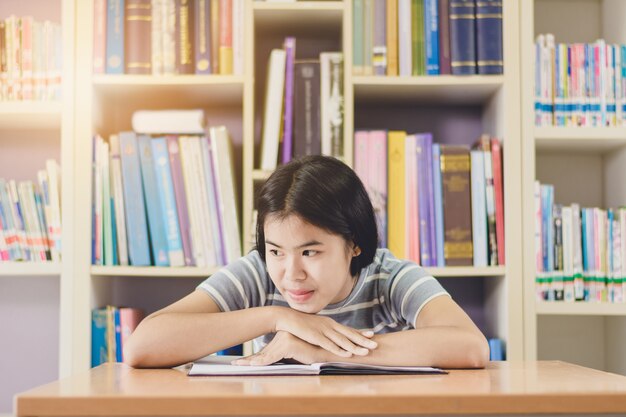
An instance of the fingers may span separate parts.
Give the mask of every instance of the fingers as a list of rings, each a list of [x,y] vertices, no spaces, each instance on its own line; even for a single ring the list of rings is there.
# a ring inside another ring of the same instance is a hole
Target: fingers
[[[369,352],[369,350],[363,347],[355,345],[351,340],[342,333],[338,332],[333,329],[324,334],[325,336],[333,342],[337,346],[349,353],[360,356],[366,356]]]
[[[366,331],[362,332],[345,326],[339,325],[334,329],[339,332],[349,340],[353,344],[361,347],[367,349],[371,350],[376,349],[378,345],[375,341],[370,339],[375,334],[371,331]]]

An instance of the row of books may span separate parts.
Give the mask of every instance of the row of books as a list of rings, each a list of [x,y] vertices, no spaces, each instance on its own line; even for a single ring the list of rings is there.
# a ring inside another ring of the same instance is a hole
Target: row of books
[[[221,126],[208,128],[208,136],[196,135],[172,135],[152,137],[148,135],[125,132],[110,136],[108,143],[98,136],[94,137],[93,182],[92,263],[98,265],[171,266],[210,266],[225,265],[241,256],[235,184],[230,139],[226,128]]]
[[[288,36],[284,42],[284,49],[273,49],[270,54],[268,66],[262,135],[262,147],[260,161],[261,169],[270,171],[275,169],[279,161],[285,163],[296,157],[315,154],[331,155],[341,159],[343,155],[344,96],[343,79],[343,54],[339,52],[321,52],[318,60],[296,60],[296,39]]]
[[[483,74],[503,74],[502,23],[502,0],[353,0],[353,74],[358,75],[377,75],[398,76],[451,74],[458,75]]]
[[[355,169],[368,191],[376,213],[382,246],[387,247],[398,257],[412,260],[426,267],[461,266],[487,266],[504,265],[504,222],[502,156],[502,148],[499,140],[483,134],[473,147],[435,144],[431,133],[408,134],[403,131],[361,131],[355,131]]]
[[[554,186],[549,184],[542,184],[536,181],[534,194],[535,204],[536,295],[538,300],[559,301],[582,301],[620,303],[626,302],[626,244],[624,240],[626,234],[626,208],[613,209],[583,208],[578,204],[564,205],[555,203]]]
[[[27,100],[47,101],[52,100],[61,100],[62,37],[61,25],[48,21],[40,22],[34,20],[32,16],[17,17],[13,15],[0,21],[0,101]]]
[[[0,179],[0,262],[13,261],[27,261],[36,262],[53,261],[58,262],[61,258],[61,222],[60,199],[60,168],[55,160],[47,160],[46,169],[37,171],[37,183],[30,181],[20,181]]]
[[[244,0],[94,0],[94,16],[93,73],[98,74],[152,74],[156,75],[185,74],[243,74],[243,14]]]
[[[91,355],[91,366],[94,367],[107,362],[123,362],[123,347],[129,337],[136,328],[144,315],[143,311],[136,308],[109,306],[92,310]]]
[[[579,126],[592,127],[625,125],[626,114],[626,45],[607,44],[603,39],[590,44],[576,43],[572,44],[556,43],[553,34],[542,34],[537,37],[535,44],[535,122],[536,126]]]

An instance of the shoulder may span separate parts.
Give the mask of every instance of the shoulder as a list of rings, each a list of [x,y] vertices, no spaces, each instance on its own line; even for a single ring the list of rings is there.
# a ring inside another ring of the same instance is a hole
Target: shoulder
[[[412,261],[396,258],[390,250],[386,248],[379,248],[376,252],[372,263],[366,267],[367,269],[367,275],[384,273],[389,275],[389,278],[394,278],[398,276],[402,276],[408,273],[414,276],[429,276],[428,272],[418,264]]]

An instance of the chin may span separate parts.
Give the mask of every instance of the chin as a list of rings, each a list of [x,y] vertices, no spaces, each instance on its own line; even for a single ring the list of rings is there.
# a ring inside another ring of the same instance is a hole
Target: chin
[[[288,303],[290,307],[291,308],[298,311],[309,314],[316,314],[323,309],[319,308],[313,305],[307,304],[300,304],[290,301]]]

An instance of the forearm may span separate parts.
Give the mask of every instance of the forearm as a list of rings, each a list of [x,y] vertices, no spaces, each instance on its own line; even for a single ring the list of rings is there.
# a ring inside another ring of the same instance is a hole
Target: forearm
[[[215,352],[244,342],[273,331],[278,307],[260,307],[229,312],[213,313],[163,313],[146,319],[140,324],[132,335],[124,349],[124,361],[134,367],[168,367],[175,366],[188,362]]]
[[[353,356],[347,359],[328,353],[324,361],[342,361],[384,365],[407,366],[433,366],[445,368],[483,368],[489,360],[489,350],[487,342],[482,334],[461,328],[453,327],[435,326],[431,327],[377,335],[373,338],[378,344],[378,348],[371,350],[367,356]]]

